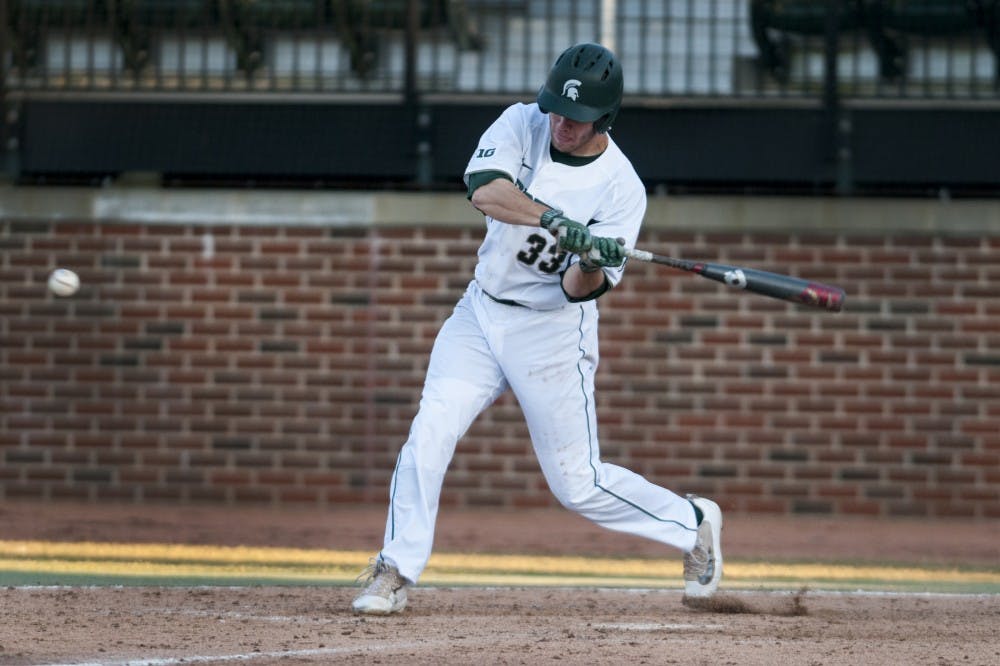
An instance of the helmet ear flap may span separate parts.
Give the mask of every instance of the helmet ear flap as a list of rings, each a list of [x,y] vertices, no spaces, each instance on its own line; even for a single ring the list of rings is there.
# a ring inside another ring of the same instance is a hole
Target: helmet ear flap
[[[620,105],[617,105],[606,114],[594,122],[594,129],[599,133],[603,134],[610,131],[620,109]]]

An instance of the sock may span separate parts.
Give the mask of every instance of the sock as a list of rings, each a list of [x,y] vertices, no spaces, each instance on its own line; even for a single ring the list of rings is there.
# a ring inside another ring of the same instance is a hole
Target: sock
[[[704,517],[703,512],[699,508],[699,507],[692,502],[690,502],[694,510],[696,519],[696,525],[700,526],[702,522]]]

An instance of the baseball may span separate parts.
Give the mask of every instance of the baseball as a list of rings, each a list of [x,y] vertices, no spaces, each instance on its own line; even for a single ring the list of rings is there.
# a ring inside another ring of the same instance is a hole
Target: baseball
[[[55,295],[61,297],[66,297],[71,296],[77,292],[80,286],[80,280],[77,274],[69,269],[60,268],[53,271],[48,280],[48,289]]]

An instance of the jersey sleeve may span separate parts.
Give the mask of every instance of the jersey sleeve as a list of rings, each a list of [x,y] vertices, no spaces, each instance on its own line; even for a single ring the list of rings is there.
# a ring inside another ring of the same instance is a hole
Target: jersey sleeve
[[[488,171],[499,171],[509,176],[511,181],[515,181],[521,165],[522,155],[524,154],[527,131],[526,118],[526,105],[518,103],[508,107],[483,134],[467,165],[464,175],[465,183],[468,187],[470,174]]]
[[[510,176],[505,172],[493,170],[487,171],[479,171],[466,174],[465,180],[467,181],[467,199],[471,199],[475,190],[492,181],[498,179],[505,179],[510,180]]]

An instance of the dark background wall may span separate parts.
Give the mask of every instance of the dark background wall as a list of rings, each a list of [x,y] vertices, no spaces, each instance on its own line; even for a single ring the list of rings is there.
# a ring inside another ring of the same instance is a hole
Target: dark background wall
[[[134,171],[151,172],[175,185],[211,182],[385,187],[458,188],[468,157],[482,131],[513,98],[489,103],[438,104],[421,107],[422,124],[413,108],[390,100],[385,103],[193,102],[164,97],[140,101],[110,101],[100,98],[28,99],[20,106],[18,177],[31,182],[90,181]],[[990,106],[957,107],[845,108],[834,119],[818,105],[804,107],[626,106],[613,133],[651,189],[659,187],[675,191],[776,192],[936,195],[943,187],[955,195],[997,195],[1000,164],[1000,113]]]

